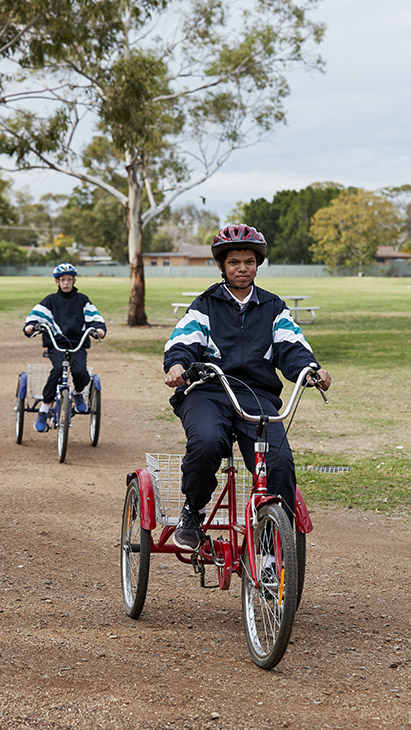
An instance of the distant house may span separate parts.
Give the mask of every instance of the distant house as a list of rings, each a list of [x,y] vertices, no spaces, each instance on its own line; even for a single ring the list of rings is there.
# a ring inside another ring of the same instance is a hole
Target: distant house
[[[89,247],[73,243],[72,245],[67,247],[66,249],[69,260],[71,256],[76,255],[76,261],[81,265],[105,264],[107,265],[113,263],[110,253],[104,247]],[[27,248],[27,252],[28,260],[32,253],[41,254],[43,255],[48,254],[53,250],[51,246],[31,246]]]
[[[392,246],[379,246],[377,250],[376,259],[378,263],[388,264],[397,261],[411,261],[411,254],[405,253],[398,250]]]
[[[165,252],[147,252],[143,253],[143,262],[145,266],[159,267],[178,266],[209,266],[215,264],[214,259],[211,253],[210,246],[207,245],[201,246],[186,244],[181,244],[179,251]]]
[[[211,266],[215,266],[215,261],[211,253],[211,245],[199,245],[181,244],[178,251],[166,252],[147,252],[143,253],[143,262],[145,266]],[[264,260],[263,266],[268,266],[268,260]]]
[[[112,258],[109,252],[104,247],[89,247],[81,244],[79,245],[75,243],[72,246],[67,248],[68,253],[72,254],[76,253],[79,257],[79,263],[84,265],[103,264],[112,264]]]

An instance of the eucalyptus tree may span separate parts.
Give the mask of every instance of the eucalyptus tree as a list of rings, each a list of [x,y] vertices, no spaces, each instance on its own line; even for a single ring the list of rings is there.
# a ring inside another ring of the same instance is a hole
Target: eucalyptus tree
[[[141,325],[147,322],[144,304],[144,276],[141,250],[142,230],[184,192],[201,183],[220,169],[234,151],[263,139],[285,118],[284,99],[290,91],[287,76],[291,68],[322,69],[322,61],[316,50],[324,32],[324,25],[311,20],[308,13],[318,4],[316,0],[187,0],[156,1],[118,0],[34,0],[29,5],[40,6],[39,16],[29,25],[21,9],[28,3],[19,3],[22,35],[3,52],[6,73],[0,105],[0,153],[13,159],[13,171],[30,168],[53,169],[108,192],[123,207],[126,214],[131,285],[128,318],[128,325]],[[81,146],[88,132],[106,140],[127,184],[125,190],[113,184],[96,166],[93,170]],[[0,28],[5,22],[3,5],[0,14]]]

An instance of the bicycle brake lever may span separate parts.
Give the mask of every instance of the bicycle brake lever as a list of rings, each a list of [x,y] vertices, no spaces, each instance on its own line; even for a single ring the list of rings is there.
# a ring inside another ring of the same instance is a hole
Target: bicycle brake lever
[[[213,376],[209,375],[206,379],[200,379],[193,382],[184,390],[184,395],[186,395],[195,387],[202,384],[206,380]]]
[[[315,386],[319,391],[325,403],[325,404],[329,404],[329,402],[327,396],[326,397],[325,392],[318,382],[314,384],[316,385]]]
[[[313,372],[311,376],[311,382],[314,386],[320,393],[325,403],[325,404],[329,404],[328,398],[326,397],[325,392],[321,386],[320,383],[321,383],[321,379],[318,374],[317,372]]]

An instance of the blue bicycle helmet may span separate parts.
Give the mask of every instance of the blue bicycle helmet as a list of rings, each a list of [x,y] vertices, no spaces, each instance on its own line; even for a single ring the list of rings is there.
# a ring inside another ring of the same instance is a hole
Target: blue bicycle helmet
[[[55,279],[57,279],[64,275],[68,275],[77,276],[77,271],[75,267],[71,264],[66,262],[58,265],[53,271],[53,275]]]

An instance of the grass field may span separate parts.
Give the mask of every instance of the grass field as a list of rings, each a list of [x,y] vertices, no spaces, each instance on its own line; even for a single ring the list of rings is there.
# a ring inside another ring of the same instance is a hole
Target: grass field
[[[411,280],[406,278],[305,278],[259,279],[257,284],[281,295],[300,294],[312,295],[311,303],[320,307],[315,324],[302,327],[320,363],[334,376],[329,407],[324,407],[317,393],[308,392],[293,424],[290,436],[297,466],[344,465],[352,467],[351,471],[337,474],[298,471],[298,479],[309,501],[331,502],[382,511],[405,510],[410,501],[411,483],[411,418],[410,378],[411,374]],[[98,277],[78,280],[80,290],[85,291],[109,323],[115,324],[106,345],[124,352],[136,352],[157,358],[162,357],[164,342],[176,321],[169,303],[180,300],[182,290],[203,290],[217,279],[211,275],[210,279],[162,279],[150,278],[146,280],[146,311],[151,327],[131,329],[121,326],[126,320],[128,293],[128,279]],[[21,324],[33,305],[54,289],[52,277],[0,277],[0,320],[6,318]],[[291,387],[287,384],[285,390],[286,395]]]

